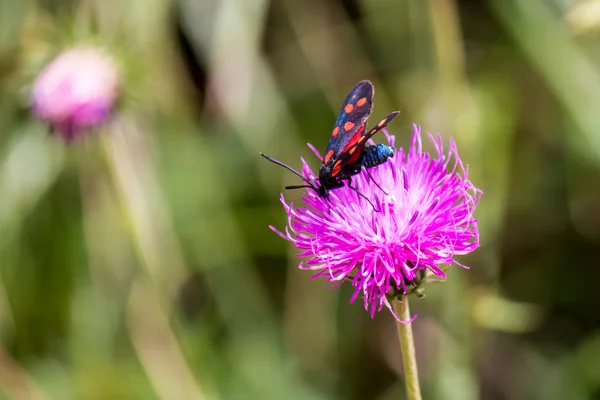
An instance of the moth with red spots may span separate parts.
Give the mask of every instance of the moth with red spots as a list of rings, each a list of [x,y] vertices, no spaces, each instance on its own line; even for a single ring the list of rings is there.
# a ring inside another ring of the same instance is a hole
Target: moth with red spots
[[[305,178],[291,167],[262,153],[260,154],[266,159],[291,171],[302,179],[307,185],[286,186],[286,189],[311,188],[321,197],[327,198],[329,191],[344,186],[344,181],[348,182],[349,187],[369,202],[371,201],[351,185],[351,176],[358,174],[364,166],[366,171],[383,163],[393,156],[393,148],[383,144],[379,144],[368,146],[367,142],[372,136],[383,128],[394,118],[398,115],[400,111],[395,111],[389,114],[375,126],[367,131],[366,124],[373,108],[374,86],[369,80],[363,80],[356,84],[346,98],[337,117],[319,172],[319,186]]]

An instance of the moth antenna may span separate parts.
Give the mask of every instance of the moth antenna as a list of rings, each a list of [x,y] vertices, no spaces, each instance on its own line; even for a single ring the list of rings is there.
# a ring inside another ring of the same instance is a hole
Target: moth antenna
[[[306,181],[306,179],[298,172],[291,167],[285,164],[280,161],[273,158],[261,152],[259,154],[269,161],[275,164],[285,168],[293,173],[299,177],[303,180]]]
[[[315,186],[308,184],[310,185],[298,185],[286,186],[285,188],[286,190],[290,190],[304,188],[310,188],[316,191],[317,191],[317,188]]]
[[[298,172],[294,169],[286,164],[282,163],[282,162],[271,157],[261,152],[259,154],[269,161],[275,164],[285,168],[299,177],[305,182],[309,185],[294,186],[290,186],[286,187],[286,189],[306,187],[312,188],[313,190],[317,191],[317,188],[309,181],[305,178]]]

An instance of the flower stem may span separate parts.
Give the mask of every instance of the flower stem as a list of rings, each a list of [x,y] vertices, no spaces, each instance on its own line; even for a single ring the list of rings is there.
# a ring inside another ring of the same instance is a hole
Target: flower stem
[[[398,337],[402,356],[405,381],[407,396],[407,400],[421,400],[422,398],[419,383],[418,372],[415,351],[414,341],[411,323],[405,324],[397,322]],[[408,296],[402,296],[402,300],[394,300],[393,307],[397,317],[404,321],[409,321],[411,318],[408,299]]]

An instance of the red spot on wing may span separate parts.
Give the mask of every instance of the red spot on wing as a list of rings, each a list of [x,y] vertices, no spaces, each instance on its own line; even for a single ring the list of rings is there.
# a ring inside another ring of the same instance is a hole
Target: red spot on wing
[[[354,107],[352,104],[347,104],[344,108],[345,113],[349,114],[350,113],[353,111]]]
[[[332,148],[326,155],[324,159],[324,163],[326,163],[330,160],[334,153],[334,151]]]
[[[359,129],[346,146],[343,151],[344,152],[349,152],[350,149],[360,142],[362,137],[362,133],[363,133],[365,128],[364,126]]]
[[[344,124],[344,129],[347,131],[351,130],[354,126],[355,124],[353,122],[349,121]]]
[[[359,107],[363,106],[367,101],[367,100],[364,96],[363,98],[359,99],[356,104]]]
[[[334,165],[332,172],[332,177],[337,175],[341,170],[342,165],[341,164],[341,160],[338,160]]]
[[[341,127],[337,126],[333,129],[332,134],[333,138],[334,137],[339,133],[340,129],[340,128]]]
[[[351,164],[355,163],[358,159],[361,153],[362,152],[355,152],[353,155],[352,152],[349,154],[352,154],[351,157],[347,160],[347,164]],[[356,148],[355,146],[354,150]]]

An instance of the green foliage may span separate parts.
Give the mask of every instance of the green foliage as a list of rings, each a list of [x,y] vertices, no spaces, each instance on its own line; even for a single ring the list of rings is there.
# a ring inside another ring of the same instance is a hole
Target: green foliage
[[[296,178],[258,156],[261,150],[298,168],[302,155],[315,167],[319,163],[304,143],[323,149],[344,95],[359,79],[372,79],[377,89],[375,121],[387,110],[403,110],[389,128],[401,144],[408,144],[413,120],[427,131],[455,137],[473,182],[485,192],[478,210],[482,248],[464,260],[471,271],[451,266],[445,283],[428,286],[425,299],[411,301],[424,399],[589,399],[600,394],[600,331],[597,252],[600,248],[600,118],[600,61],[598,1],[491,0],[479,3],[453,0],[292,1],[60,1],[28,1],[0,1],[0,399],[389,399],[402,397],[401,364],[392,318],[384,312],[371,321],[359,303],[348,305],[349,287],[333,290],[297,270],[298,258],[267,226],[283,227],[286,221],[278,197],[283,186],[296,183]],[[68,146],[56,139],[28,114],[28,93],[37,71],[63,48],[81,42],[103,46],[116,56],[124,77],[124,92],[115,117],[105,126]],[[299,192],[285,195],[299,202]]]

